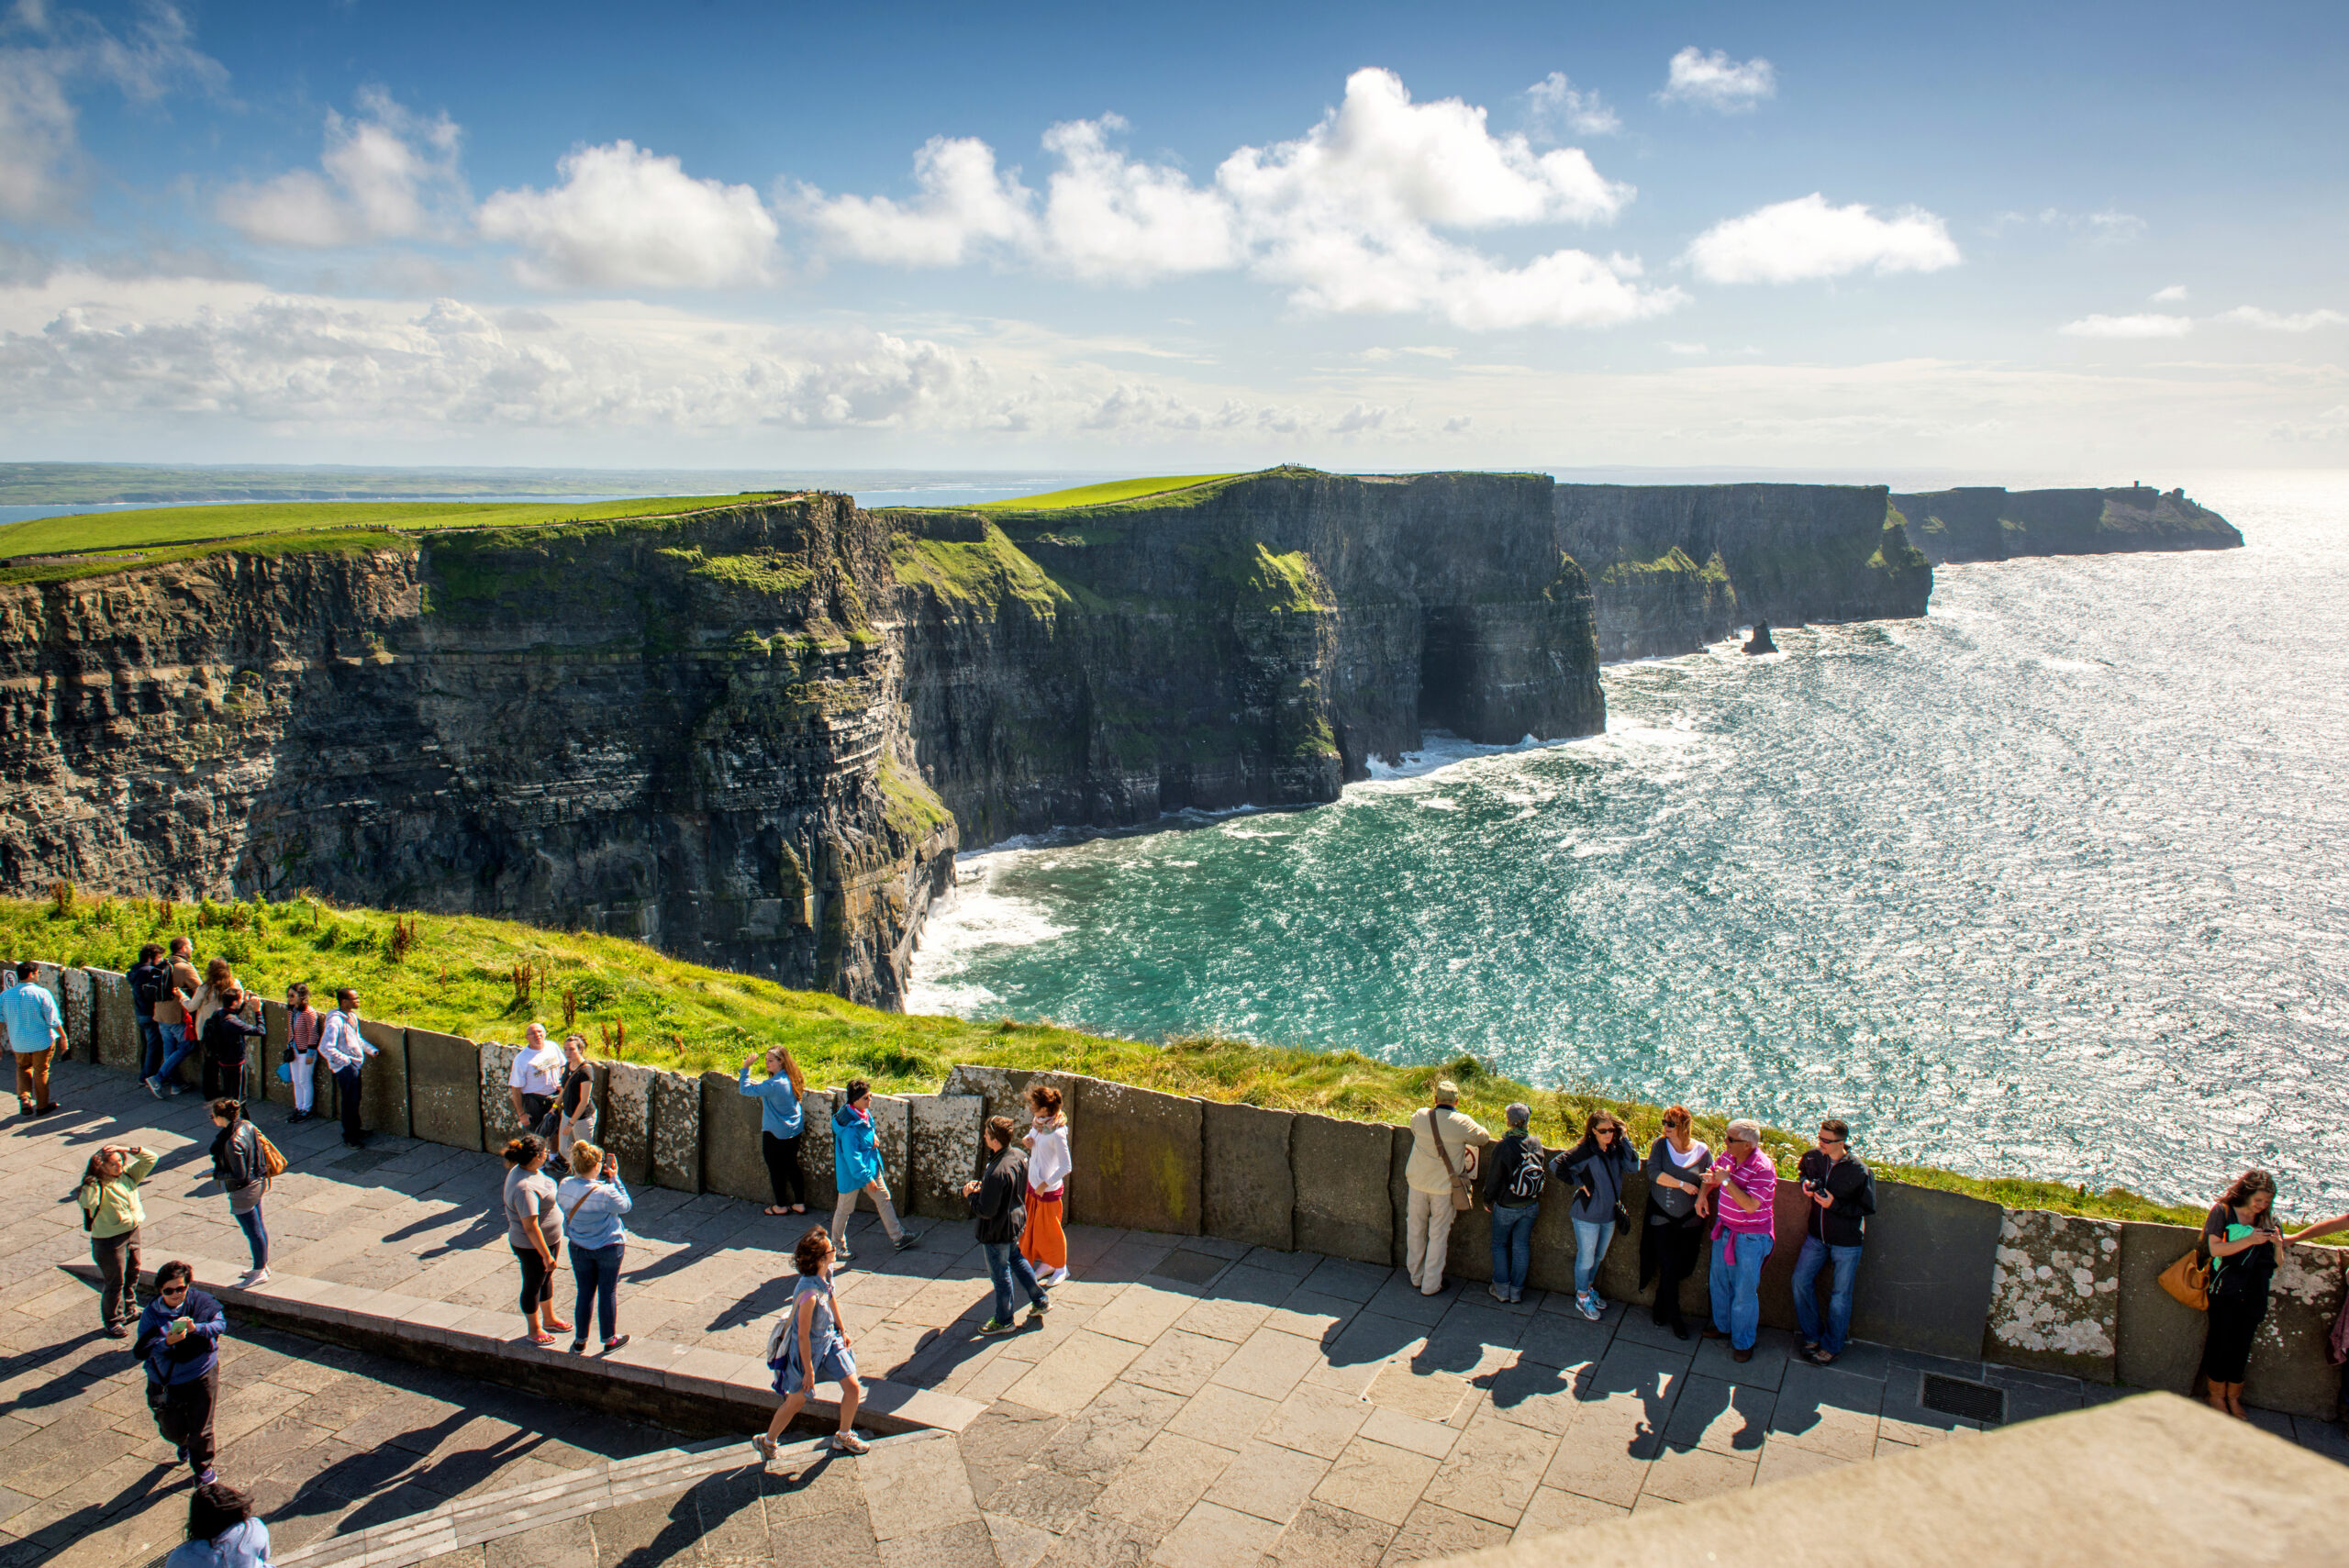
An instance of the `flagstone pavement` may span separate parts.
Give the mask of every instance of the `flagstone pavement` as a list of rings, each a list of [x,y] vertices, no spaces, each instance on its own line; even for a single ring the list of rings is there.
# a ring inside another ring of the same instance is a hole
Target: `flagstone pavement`
[[[2003,1385],[2014,1420],[2122,1392],[1858,1344],[1832,1371],[1805,1365],[1775,1333],[1741,1366],[1719,1342],[1684,1342],[1620,1307],[1589,1323],[1562,1296],[1505,1306],[1474,1284],[1423,1297],[1394,1270],[1218,1241],[1073,1227],[1073,1275],[1041,1322],[999,1339],[977,1336],[991,1294],[966,1223],[916,1221],[922,1244],[895,1256],[864,1218],[839,1293],[863,1371],[985,1401],[988,1411],[963,1432],[886,1439],[868,1457],[828,1461],[807,1441],[766,1471],[753,1458],[682,1495],[545,1525],[434,1560],[488,1568],[650,1568],[658,1563],[972,1564],[1385,1565],[1442,1556],[1969,1435],[1969,1423],[1918,1406],[1918,1371],[1937,1370]],[[136,1142],[165,1152],[144,1191],[148,1266],[178,1252],[239,1259],[244,1243],[207,1169],[211,1128],[195,1095],[159,1103],[120,1075],[68,1063],[58,1080],[64,1113],[0,1122],[0,1565],[149,1563],[180,1539],[188,1479],[153,1432],[132,1358],[97,1332],[94,1289],[57,1267],[87,1253],[69,1190],[99,1142]],[[562,1405],[560,1382],[523,1393],[231,1322],[219,1426],[223,1478],[253,1488],[279,1553],[462,1497],[623,1460],[675,1443],[674,1435]],[[519,1276],[499,1218],[500,1160],[389,1137],[353,1155],[328,1122],[286,1128],[273,1107],[262,1123],[294,1162],[265,1204],[275,1270],[497,1309],[512,1305]],[[638,1188],[620,1307],[624,1330],[754,1354],[785,1297],[789,1246],[806,1225],[725,1197]],[[2279,1432],[2341,1456],[2337,1428],[2267,1417]]]

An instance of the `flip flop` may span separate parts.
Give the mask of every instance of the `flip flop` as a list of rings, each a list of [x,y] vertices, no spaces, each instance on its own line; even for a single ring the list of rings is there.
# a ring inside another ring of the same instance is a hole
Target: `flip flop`
[[[763,1210],[764,1214],[771,1217],[786,1217],[794,1211],[780,1206],[770,1206]]]

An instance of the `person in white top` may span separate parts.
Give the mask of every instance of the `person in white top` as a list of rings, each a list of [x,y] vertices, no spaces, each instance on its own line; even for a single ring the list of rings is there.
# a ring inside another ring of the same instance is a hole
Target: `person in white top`
[[[509,1079],[509,1099],[523,1132],[535,1133],[553,1107],[567,1064],[564,1051],[550,1043],[543,1025],[534,1021],[527,1027],[524,1045],[517,1054]],[[541,1137],[551,1139],[551,1129]]]
[[[1449,1236],[1455,1214],[1455,1177],[1473,1184],[1462,1190],[1472,1194],[1479,1146],[1491,1140],[1480,1124],[1457,1110],[1458,1086],[1448,1078],[1435,1084],[1432,1105],[1414,1112],[1410,1119],[1412,1144],[1405,1173],[1408,1196],[1405,1273],[1429,1296],[1442,1292]]]
[[[347,986],[337,993],[337,1010],[328,1016],[319,1041],[319,1056],[335,1077],[345,1145],[362,1148],[367,1138],[361,1123],[361,1073],[365,1058],[378,1053],[376,1048],[365,1039],[360,1029],[359,994]]]
[[[1027,1097],[1031,1113],[1031,1129],[1022,1140],[1029,1152],[1024,1226],[1019,1248],[1041,1284],[1049,1288],[1068,1278],[1064,1213],[1064,1185],[1073,1167],[1066,1120],[1062,1115],[1062,1091],[1040,1083],[1030,1087]]]

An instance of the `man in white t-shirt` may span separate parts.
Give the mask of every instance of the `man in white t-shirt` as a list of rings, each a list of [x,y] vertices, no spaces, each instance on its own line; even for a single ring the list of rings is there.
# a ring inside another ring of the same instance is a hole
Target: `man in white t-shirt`
[[[525,1130],[535,1130],[553,1106],[567,1062],[562,1050],[550,1044],[543,1026],[534,1021],[527,1028],[525,1041],[516,1057],[509,1081],[509,1095],[516,1116]]]

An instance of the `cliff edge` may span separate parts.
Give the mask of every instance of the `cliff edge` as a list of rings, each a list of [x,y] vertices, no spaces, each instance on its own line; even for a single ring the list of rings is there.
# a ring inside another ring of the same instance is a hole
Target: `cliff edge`
[[[2244,542],[2240,532],[2222,517],[2186,497],[2181,488],[2164,493],[2140,484],[2124,488],[2009,491],[2002,487],[1962,487],[1938,492],[1894,495],[1893,504],[1910,518],[1912,539],[1934,563],[2009,559],[2013,557],[2238,548]]]

